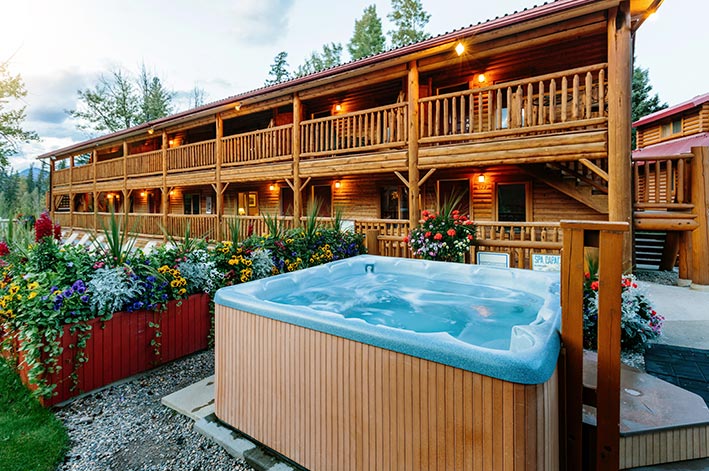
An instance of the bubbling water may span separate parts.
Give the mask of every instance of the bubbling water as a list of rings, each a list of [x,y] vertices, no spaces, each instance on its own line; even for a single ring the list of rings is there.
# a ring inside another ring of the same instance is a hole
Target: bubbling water
[[[530,324],[535,320],[544,300],[540,297],[530,293],[482,284],[471,285],[450,280],[443,281],[410,274],[388,274],[368,273],[363,276],[353,276],[340,279],[334,285],[328,279],[288,294],[277,295],[268,300],[276,303],[309,307],[315,310],[340,314],[345,318],[357,318],[371,324],[424,333],[446,333],[466,343],[494,349],[509,349],[512,326]]]

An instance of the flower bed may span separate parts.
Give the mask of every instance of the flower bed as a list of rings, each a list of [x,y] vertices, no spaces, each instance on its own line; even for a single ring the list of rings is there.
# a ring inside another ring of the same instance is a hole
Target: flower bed
[[[116,313],[107,321],[96,318],[88,321],[90,336],[86,339],[84,348],[80,351],[75,347],[80,341],[82,331],[73,331],[69,325],[65,325],[58,343],[63,350],[56,360],[55,372],[42,375],[41,379],[55,386],[52,397],[39,397],[43,405],[50,406],[67,400],[81,394],[148,370],[157,366],[207,348],[211,321],[209,310],[209,297],[203,293],[180,301],[170,301],[163,312],[145,310]],[[37,385],[29,381],[28,370],[19,343],[16,339],[13,356],[17,359],[21,378],[32,389],[36,389]]]

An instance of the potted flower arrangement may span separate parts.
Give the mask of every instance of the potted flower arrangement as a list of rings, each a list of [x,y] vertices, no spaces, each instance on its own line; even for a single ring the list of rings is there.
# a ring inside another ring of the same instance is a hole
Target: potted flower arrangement
[[[470,247],[475,244],[475,224],[467,217],[454,208],[461,199],[453,197],[443,205],[440,212],[422,211],[422,225],[411,230],[404,240],[412,250],[414,256],[429,260],[456,262],[463,262],[465,254],[469,252]]]
[[[621,347],[623,351],[634,352],[642,350],[647,342],[655,339],[661,335],[664,318],[653,309],[651,302],[645,292],[638,284],[634,274],[625,274],[620,281],[622,287],[621,296]],[[598,296],[599,284],[597,274],[596,263],[589,261],[589,271],[585,273],[584,290],[584,348],[597,350]]]

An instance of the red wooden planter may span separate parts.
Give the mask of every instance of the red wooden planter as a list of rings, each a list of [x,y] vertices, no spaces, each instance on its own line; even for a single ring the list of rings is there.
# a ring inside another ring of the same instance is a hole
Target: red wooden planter
[[[58,360],[62,368],[59,372],[50,374],[46,378],[50,384],[56,384],[55,395],[41,400],[43,405],[51,406],[81,394],[148,370],[162,364],[207,348],[210,328],[209,295],[198,294],[181,301],[171,301],[164,312],[143,311],[115,313],[108,322],[97,319],[88,322],[92,328],[84,350],[87,361],[78,368],[78,386],[71,377],[75,369],[77,349],[69,347],[76,344],[78,333],[71,334],[69,326],[65,326],[61,342],[63,351]],[[156,347],[150,343],[154,339],[161,343],[158,356],[155,352]],[[19,372],[23,380],[28,385],[26,367]],[[158,329],[149,326],[151,322],[160,325]],[[155,338],[156,329],[161,332],[161,337]],[[22,354],[19,360],[22,365]]]

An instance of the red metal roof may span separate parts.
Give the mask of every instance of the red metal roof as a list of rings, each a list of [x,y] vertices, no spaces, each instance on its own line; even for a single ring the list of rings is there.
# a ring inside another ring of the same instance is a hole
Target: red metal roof
[[[636,128],[663,119],[682,112],[683,111],[699,106],[709,101],[709,93],[700,95],[677,105],[664,109],[648,115],[631,124]]]
[[[709,133],[704,132],[652,145],[641,149],[635,150],[632,153],[633,158],[640,157],[657,157],[681,154],[690,153],[692,147],[698,147],[709,146]]]
[[[420,42],[410,44],[378,54],[353,61],[305,76],[267,87],[260,88],[162,118],[123,130],[82,142],[60,149],[40,155],[36,158],[41,159],[59,155],[65,155],[104,142],[160,126],[224,107],[246,99],[287,89],[315,80],[332,76],[352,70],[439,46],[463,37],[475,35],[579,7],[592,5],[599,0],[554,0],[543,4],[519,11],[445,33]]]

